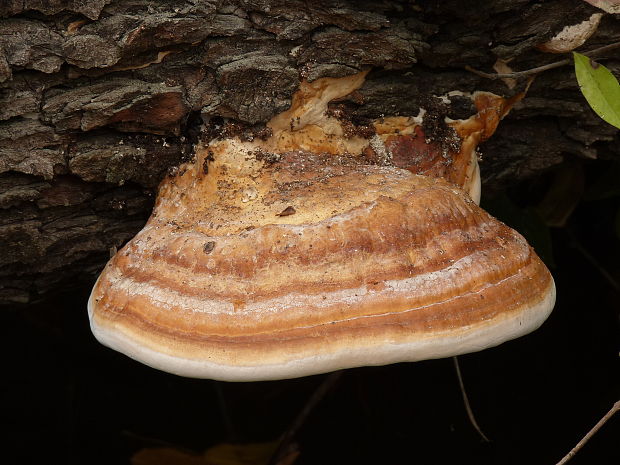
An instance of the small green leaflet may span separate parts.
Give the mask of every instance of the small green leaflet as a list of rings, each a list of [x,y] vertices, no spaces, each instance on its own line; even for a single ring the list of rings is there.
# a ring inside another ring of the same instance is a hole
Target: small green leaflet
[[[575,67],[575,72],[581,91],[591,107],[603,120],[620,129],[620,85],[618,81],[608,69],[602,65],[591,61],[590,58],[578,53],[573,52]]]

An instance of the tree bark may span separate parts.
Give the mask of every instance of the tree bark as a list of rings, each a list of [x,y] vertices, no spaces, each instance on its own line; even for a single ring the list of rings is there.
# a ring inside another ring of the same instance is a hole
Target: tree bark
[[[119,247],[140,229],[151,211],[156,186],[170,168],[191,157],[192,145],[217,125],[233,123],[243,131],[257,131],[274,115],[286,109],[301,80],[343,76],[371,68],[364,86],[341,103],[359,121],[386,115],[415,115],[430,97],[456,90],[467,92],[485,90],[508,96],[524,89],[524,81],[511,91],[504,82],[485,79],[464,69],[468,66],[489,72],[498,59],[510,62],[511,69],[523,70],[565,58],[540,52],[536,47],[566,27],[601,11],[580,0],[555,0],[542,3],[528,0],[453,1],[373,1],[195,0],[191,1],[103,0],[10,0],[0,5],[0,303],[25,302],[76,282],[92,282],[114,248]],[[620,156],[619,132],[596,117],[581,96],[571,66],[537,75],[525,98],[502,123],[496,135],[481,147],[484,189],[495,190],[536,175],[567,157],[596,158]],[[587,50],[620,40],[619,16],[606,14],[594,36],[579,50]],[[599,59],[618,76],[620,72],[618,54]],[[445,111],[453,118],[467,116],[471,109],[455,106]]]

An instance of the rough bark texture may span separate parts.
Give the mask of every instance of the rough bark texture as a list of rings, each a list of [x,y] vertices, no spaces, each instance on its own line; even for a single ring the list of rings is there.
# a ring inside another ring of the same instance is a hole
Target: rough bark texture
[[[233,120],[252,131],[288,106],[300,80],[351,74],[372,67],[364,86],[343,103],[358,119],[395,114],[415,115],[429,96],[452,91],[488,90],[505,96],[514,93],[503,82],[487,80],[465,70],[466,65],[490,72],[497,59],[509,60],[513,69],[522,70],[564,58],[539,52],[535,47],[568,25],[588,18],[597,9],[580,0],[557,0],[541,3],[527,0],[459,1],[376,1],[192,0],[128,0],[11,0],[0,3],[0,302],[24,302],[78,279],[92,280],[108,258],[109,250],[121,245],[139,230],[151,211],[154,189],[168,169],[189,156],[203,124],[208,128]],[[482,148],[482,170],[486,189],[497,189],[532,176],[568,157],[620,157],[619,132],[596,117],[581,96],[570,66],[540,74],[523,100]],[[597,33],[582,48],[586,50],[620,40],[618,15],[605,15]],[[611,56],[604,62],[616,75],[620,74],[620,60]]]

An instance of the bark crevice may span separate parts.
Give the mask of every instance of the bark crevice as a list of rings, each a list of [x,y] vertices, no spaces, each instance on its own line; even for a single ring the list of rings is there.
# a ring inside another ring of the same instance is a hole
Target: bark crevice
[[[485,90],[504,95],[514,93],[500,81],[489,81],[465,70],[464,65],[490,72],[497,58],[508,60],[515,71],[538,66],[558,59],[534,48],[570,23],[577,23],[598,10],[579,0],[555,0],[547,2],[494,0],[484,3],[455,1],[326,1],[312,2],[268,0],[194,1],[171,0],[154,5],[148,1],[13,0],[0,5],[0,251],[0,302],[24,302],[71,282],[92,281],[113,248],[121,245],[142,227],[152,208],[154,189],[167,171],[189,157],[201,127],[229,121],[257,132],[272,116],[286,109],[301,79],[314,80],[325,76],[340,77],[371,68],[365,86],[340,103],[358,121],[383,115],[416,115],[427,98],[454,90],[466,92]],[[594,158],[620,156],[619,132],[596,117],[582,98],[570,66],[539,74],[525,98],[501,125],[496,135],[481,147],[483,158],[481,166],[486,189],[498,189],[535,175],[569,157]],[[606,15],[586,47],[593,48],[620,40],[617,15]],[[609,55],[603,63],[619,76],[620,59]],[[463,117],[472,109],[453,105],[450,117]]]

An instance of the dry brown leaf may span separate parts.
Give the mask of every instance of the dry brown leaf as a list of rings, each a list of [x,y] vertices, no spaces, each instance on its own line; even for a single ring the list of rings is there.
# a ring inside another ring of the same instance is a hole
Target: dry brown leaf
[[[498,59],[493,66],[493,69],[499,74],[508,74],[514,72],[509,66],[507,61],[500,59]],[[512,78],[502,78],[501,80],[506,84],[509,89],[513,89],[517,83],[516,79]]]
[[[239,444],[221,443],[207,450],[204,456],[206,461],[205,463],[209,465],[266,465],[278,446],[278,442],[273,442],[259,443]]]
[[[145,448],[140,450],[131,457],[131,465],[207,465],[207,463],[202,455],[185,452],[177,449],[165,447],[161,447],[157,448]]]
[[[607,12],[607,13],[611,13],[615,14],[620,13],[620,1],[616,0],[584,0],[584,1]]]
[[[278,442],[239,444],[222,443],[212,447],[203,454],[197,454],[167,447],[140,449],[131,459],[131,465],[267,465],[278,447]],[[292,465],[299,455],[299,451],[295,448],[278,461],[277,465]]]
[[[539,50],[549,53],[566,53],[583,45],[594,33],[597,29],[600,21],[603,15],[602,13],[594,13],[589,19],[576,24],[567,26],[555,36],[548,41],[537,46]]]

